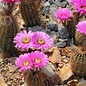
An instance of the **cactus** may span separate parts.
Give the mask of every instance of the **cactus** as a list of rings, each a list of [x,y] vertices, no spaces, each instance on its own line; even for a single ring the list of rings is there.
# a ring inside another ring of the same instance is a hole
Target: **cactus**
[[[36,26],[41,24],[39,17],[38,11],[38,7],[39,3],[38,6],[36,0],[20,0],[21,2],[20,6],[21,14],[24,20],[27,27],[29,27]]]
[[[79,77],[83,77],[86,76],[86,51],[76,50],[74,54],[71,59],[71,67],[72,71],[74,74],[75,75]]]
[[[76,46],[77,45],[81,45],[82,46],[84,42],[84,39],[86,39],[86,36],[82,33],[80,33],[80,32],[76,30],[75,37]]]
[[[45,86],[44,83],[44,82],[46,75],[43,73],[39,71],[33,71],[29,72],[27,71],[24,78],[25,78],[26,85],[29,86]]]
[[[9,12],[5,7],[3,10],[3,14],[4,15],[0,14],[0,21],[1,19],[0,24],[1,22],[0,29],[0,47],[2,51],[2,52],[9,53],[9,56],[12,56],[14,52],[15,48],[14,50],[14,45],[13,40],[17,32],[17,31],[18,28],[17,23],[13,15],[9,13]]]

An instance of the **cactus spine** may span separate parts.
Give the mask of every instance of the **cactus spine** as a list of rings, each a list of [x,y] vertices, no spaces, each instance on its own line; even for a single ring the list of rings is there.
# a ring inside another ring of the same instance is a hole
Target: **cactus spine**
[[[86,52],[84,51],[75,51],[75,52],[71,59],[71,68],[73,73],[77,76],[82,77],[86,76]]]
[[[44,80],[46,76],[45,74],[39,71],[40,72],[34,71],[36,72],[32,71],[28,73],[28,71],[25,76],[25,81],[27,86],[46,86],[44,84]]]
[[[0,31],[0,47],[2,51],[3,52],[7,54],[7,52],[9,56],[12,56],[14,52],[15,48],[14,50],[14,45],[13,40],[15,36],[17,33],[18,27],[15,19],[13,15],[11,14],[13,13],[9,13],[9,10],[5,8],[3,9],[4,15],[0,15],[1,20]]]
[[[78,31],[76,30],[75,36],[76,44],[77,45],[81,45],[82,46],[86,38],[86,36]]]
[[[37,6],[36,7],[35,3],[36,5],[35,0],[20,0],[21,2],[20,6],[21,14],[25,22],[27,27],[29,27],[36,26],[41,24],[38,13],[38,9],[36,8]]]

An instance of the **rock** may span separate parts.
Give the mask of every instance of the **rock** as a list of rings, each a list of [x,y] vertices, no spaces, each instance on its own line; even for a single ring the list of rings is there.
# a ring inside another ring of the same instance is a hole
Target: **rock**
[[[66,59],[67,57],[66,56],[62,56],[62,59]]]
[[[3,8],[3,4],[2,0],[0,0],[0,9]]]
[[[46,29],[42,30],[42,31],[50,35],[51,33],[52,32],[48,29]]]
[[[50,3],[48,1],[43,4],[44,7],[41,13],[44,14],[49,14],[50,8]]]
[[[54,72],[55,68],[51,62],[49,62],[46,67],[41,70],[49,77],[51,77],[56,73]]]
[[[68,38],[69,34],[67,30],[68,29],[64,27],[60,27],[59,29],[58,27],[59,37],[62,39]]]
[[[50,5],[55,4],[55,0],[49,0],[49,3],[52,4]]]
[[[55,45],[59,48],[62,48],[66,46],[66,42],[59,42]]]
[[[5,82],[3,77],[0,73],[0,86],[8,86]]]
[[[16,70],[16,66],[15,65],[11,65],[10,67],[9,65],[9,72],[14,72]]]
[[[86,79],[85,81],[82,77],[82,79],[80,79],[79,83],[75,86],[86,86]]]
[[[71,0],[65,0],[70,4],[71,4]]]
[[[79,81],[77,79],[73,79],[73,80],[68,81],[67,86],[77,86],[77,85]],[[80,84],[80,86],[81,86],[81,85]]]
[[[71,43],[73,43],[70,38],[67,38],[67,43],[68,47]]]
[[[56,12],[58,7],[57,6],[53,4],[53,5],[50,6],[50,11],[52,12],[53,16],[54,16]]]
[[[69,60],[70,59],[66,58],[62,60],[66,65],[69,61]]]
[[[57,47],[52,47],[52,51],[53,53],[50,57],[49,55],[49,60],[53,63],[60,63],[61,61],[61,56],[59,50],[57,50]]]
[[[47,25],[47,28],[51,30],[52,31],[57,31],[58,27],[57,23],[55,21],[51,20]]]
[[[61,3],[61,7],[65,7],[70,4],[66,1],[64,1]]]
[[[58,0],[56,2],[58,7],[61,7],[61,2]]]
[[[41,31],[43,30],[43,27],[39,26],[35,26],[33,27],[28,27],[28,30],[31,30],[32,32]]]
[[[53,39],[55,44],[57,43],[59,39],[58,38],[58,32],[52,31],[51,34],[50,34]]]
[[[51,7],[47,6],[43,8],[45,9],[42,10],[42,14],[49,14],[50,10],[50,8]]]
[[[60,70],[58,74],[59,74],[59,75],[62,80],[63,81],[64,81],[70,78],[73,74],[71,70],[70,65],[68,66],[69,65],[65,65],[60,69],[58,70]]]
[[[66,39],[59,39],[60,42],[66,42],[68,40]]]
[[[44,3],[44,7],[50,6],[50,3],[48,1]]]

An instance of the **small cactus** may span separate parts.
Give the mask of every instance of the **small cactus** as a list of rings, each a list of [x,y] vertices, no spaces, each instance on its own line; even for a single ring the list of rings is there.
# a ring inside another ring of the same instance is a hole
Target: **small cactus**
[[[36,26],[41,24],[38,12],[38,8],[37,3],[35,0],[20,0],[21,2],[20,6],[21,14],[23,18],[27,28],[28,27]],[[38,4],[39,6],[39,3]]]
[[[9,53],[8,57],[9,56],[12,56],[15,49],[14,50],[14,45],[13,40],[15,36],[17,33],[18,28],[16,20],[12,14],[10,13],[9,12],[5,7],[3,10],[3,14],[4,15],[0,14],[0,21],[1,19],[0,24],[1,22],[0,29],[0,47],[3,53],[4,52]]]
[[[39,71],[40,72],[35,72],[37,71],[33,72],[35,71],[28,72],[27,70],[25,77],[24,76],[26,84],[28,86],[45,86],[44,83],[45,77],[47,76],[45,74]]]
[[[86,51],[82,51],[80,50],[79,52],[79,48],[78,50],[75,50],[75,52],[71,59],[71,67],[72,71],[74,74],[75,75],[79,77],[83,77],[86,76]]]
[[[85,40],[86,40],[86,35],[85,35],[82,33],[76,30],[75,37],[75,41],[77,46],[78,45],[82,46],[83,45]]]

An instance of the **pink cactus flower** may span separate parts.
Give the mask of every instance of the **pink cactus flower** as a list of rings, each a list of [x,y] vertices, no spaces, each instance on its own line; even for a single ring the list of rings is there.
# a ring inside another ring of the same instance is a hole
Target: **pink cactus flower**
[[[22,51],[28,51],[30,49],[28,48],[33,48],[32,38],[33,34],[31,31],[27,32],[27,31],[25,30],[21,31],[19,34],[18,32],[14,39],[15,47],[21,50]]]
[[[43,68],[46,66],[49,61],[47,54],[46,56],[43,52],[37,51],[35,51],[31,53],[31,56],[34,67],[34,69],[38,69]]]
[[[26,71],[24,70],[28,70],[32,69],[32,65],[33,65],[29,52],[28,54],[24,54],[23,56],[23,54],[19,56],[20,57],[16,59],[15,63],[18,68],[20,68],[21,72],[22,70]]]
[[[77,30],[82,33],[86,35],[86,21],[81,21],[83,22],[79,22],[76,27],[77,27]]]
[[[86,2],[85,4],[86,0],[73,0],[75,1],[71,3],[73,3],[75,8],[77,11],[77,12],[81,12],[79,13],[83,14],[81,13],[86,14]]]
[[[21,1],[17,0],[3,0],[4,3],[14,4],[15,3],[19,3]]]
[[[38,32],[35,32],[32,39],[33,39],[34,48],[44,50],[46,50],[52,47],[53,43],[53,39],[47,34],[45,32],[41,32],[37,31]]]
[[[73,3],[75,3],[79,0],[69,0]]]
[[[61,8],[57,10],[55,14],[56,18],[60,19],[62,21],[69,20],[70,16],[71,18],[72,12],[67,8]]]

